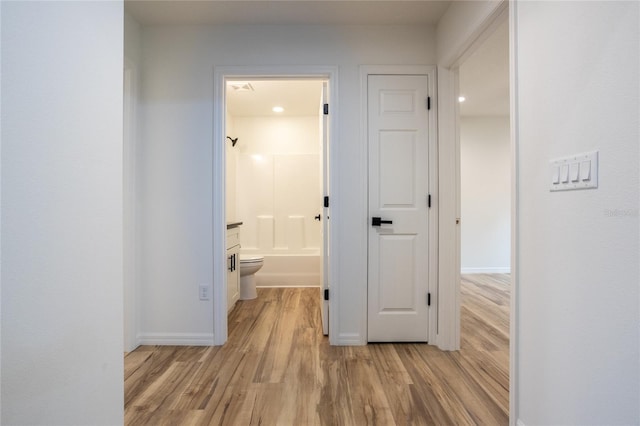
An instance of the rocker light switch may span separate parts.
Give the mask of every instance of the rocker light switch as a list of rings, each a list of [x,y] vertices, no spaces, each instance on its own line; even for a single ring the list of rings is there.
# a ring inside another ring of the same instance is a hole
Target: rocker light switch
[[[590,159],[585,161],[580,162],[580,180],[583,181],[589,181],[591,177],[591,163]]]
[[[552,166],[552,184],[559,184],[560,182],[560,170],[559,166],[553,165]]]
[[[560,166],[561,172],[561,182],[564,183],[568,183],[569,181],[569,164],[563,164]]]
[[[570,178],[571,182],[578,182],[579,180],[579,164],[580,163],[576,162],[575,163],[571,163],[569,166],[570,172]]]

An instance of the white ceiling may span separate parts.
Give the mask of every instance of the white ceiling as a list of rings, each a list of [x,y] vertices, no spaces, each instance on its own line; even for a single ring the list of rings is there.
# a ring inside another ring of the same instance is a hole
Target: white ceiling
[[[200,1],[178,0],[167,1],[141,0],[125,0],[125,10],[143,25],[166,24],[190,24],[279,25],[288,24],[311,25],[376,25],[380,24],[389,25],[436,24],[448,8],[451,0],[438,1],[432,0],[380,0],[376,1],[366,0],[323,0],[279,1],[263,0],[255,1],[233,0],[210,0]]]
[[[250,80],[251,85],[255,91],[235,91],[227,85],[227,112],[233,116],[310,116],[319,114],[321,98],[322,82],[317,80],[276,80],[258,81]],[[284,113],[274,113],[271,109],[275,106],[280,106],[284,108]]]
[[[460,67],[459,80],[460,94],[466,97],[466,101],[460,104],[460,116],[509,116],[509,55],[508,22],[504,21],[495,31]]]

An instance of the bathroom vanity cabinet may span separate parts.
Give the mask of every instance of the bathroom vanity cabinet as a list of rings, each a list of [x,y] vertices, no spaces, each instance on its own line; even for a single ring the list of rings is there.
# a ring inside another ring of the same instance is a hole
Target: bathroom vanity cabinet
[[[240,294],[240,245],[239,226],[231,226],[227,225],[227,307],[229,312],[232,309],[239,298]]]

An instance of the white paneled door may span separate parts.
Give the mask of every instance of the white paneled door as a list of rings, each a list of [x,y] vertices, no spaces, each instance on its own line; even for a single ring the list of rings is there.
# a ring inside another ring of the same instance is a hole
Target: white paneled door
[[[428,96],[428,75],[368,75],[369,218],[368,277],[368,342],[426,342],[428,337],[428,250],[429,246],[428,223],[429,153],[427,100]]]

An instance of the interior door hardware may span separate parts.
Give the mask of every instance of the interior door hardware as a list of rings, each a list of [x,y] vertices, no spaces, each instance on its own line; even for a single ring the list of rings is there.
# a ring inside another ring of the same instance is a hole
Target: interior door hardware
[[[372,226],[381,226],[381,224],[391,224],[394,223],[390,220],[383,220],[379,217],[372,217]]]
[[[229,139],[232,143],[232,147],[236,147],[235,146],[238,140],[238,137],[234,139],[228,136],[227,135],[227,139]]]
[[[321,214],[319,214],[315,216],[314,219],[318,221],[321,221]]]

